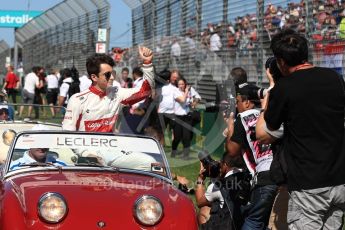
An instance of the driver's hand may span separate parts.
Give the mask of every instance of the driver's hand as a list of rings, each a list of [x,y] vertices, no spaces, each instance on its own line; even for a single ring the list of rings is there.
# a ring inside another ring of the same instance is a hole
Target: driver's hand
[[[153,56],[153,52],[148,48],[147,47],[139,46],[139,55],[142,60],[143,60],[144,64],[148,64],[152,63]]]

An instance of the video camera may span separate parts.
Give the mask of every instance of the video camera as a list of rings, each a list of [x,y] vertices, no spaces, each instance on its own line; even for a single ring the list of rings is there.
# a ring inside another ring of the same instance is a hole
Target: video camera
[[[235,112],[236,111],[235,100],[234,98],[226,100],[225,100],[217,104],[214,102],[209,102],[205,103],[206,109],[210,109],[211,108],[216,109],[224,114],[224,115],[227,119],[229,117],[231,112]]]
[[[178,189],[186,194],[190,194],[191,195],[195,194],[195,192],[194,188],[188,188],[187,185],[185,185],[179,184],[178,187]]]
[[[240,92],[244,95],[248,95],[249,99],[255,101],[259,101],[259,100],[264,98],[265,94],[265,90],[264,88],[260,88],[257,86],[253,84],[244,83],[242,84],[236,85],[236,92]],[[274,57],[269,57],[266,62],[265,65],[265,69],[269,69],[270,72],[273,78],[274,82],[277,82],[282,76],[282,75],[278,67],[276,58]]]
[[[207,151],[202,151],[198,153],[198,157],[202,164],[205,169],[206,169],[203,174],[205,177],[216,178],[219,176],[220,172],[220,163],[211,158],[211,157]]]

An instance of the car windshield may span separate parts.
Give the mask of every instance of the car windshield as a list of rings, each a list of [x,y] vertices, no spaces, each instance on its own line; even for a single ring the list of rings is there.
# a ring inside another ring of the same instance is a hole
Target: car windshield
[[[110,134],[82,134],[78,133],[72,134],[47,132],[49,133],[25,133],[19,134],[14,143],[13,149],[10,158],[9,171],[19,170],[24,168],[41,166],[42,167],[56,166],[65,167],[88,167],[117,170],[118,169],[130,169],[143,171],[147,171],[164,176],[168,176],[165,157],[158,142],[153,139],[144,137],[125,136]]]

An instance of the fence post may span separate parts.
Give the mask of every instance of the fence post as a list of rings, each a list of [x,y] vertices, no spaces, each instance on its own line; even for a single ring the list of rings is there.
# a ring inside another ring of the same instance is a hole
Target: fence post
[[[257,56],[257,83],[258,85],[262,85],[262,79],[263,71],[262,73],[263,65],[263,48],[264,28],[264,0],[257,0],[257,21],[258,29],[257,27],[258,35],[258,39]]]

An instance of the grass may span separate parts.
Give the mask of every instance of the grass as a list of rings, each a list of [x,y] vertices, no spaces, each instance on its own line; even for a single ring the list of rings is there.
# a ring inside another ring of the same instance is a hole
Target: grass
[[[35,117],[35,113],[34,108],[32,110],[31,117],[28,116],[28,106],[25,105],[24,108],[23,113],[21,118],[20,118],[18,113],[14,116],[15,120],[20,120],[20,119],[28,118],[33,121],[38,120],[38,121],[54,123],[61,124],[63,119],[63,115],[61,112],[57,112],[55,117],[52,117],[52,115],[49,107],[44,107],[44,106],[39,109],[39,118],[37,119],[33,118]],[[21,104],[22,103],[22,99],[20,95],[18,93],[16,98],[17,104]],[[8,102],[10,104],[12,104],[12,99],[10,98]],[[19,114],[19,111],[20,106],[17,106],[16,112],[17,110]]]
[[[187,186],[189,188],[194,188],[196,180],[200,170],[200,162],[198,158],[198,152],[203,149],[203,144],[204,138],[201,136],[197,136],[193,141],[191,149],[188,160],[182,159],[182,154],[179,155],[173,158],[171,156],[171,151],[170,138],[165,138],[165,143],[168,143],[164,147],[165,152],[168,160],[171,172],[177,175],[186,177],[189,182]],[[187,194],[194,204],[196,210],[198,210],[196,203],[194,194]],[[211,155],[215,159],[217,160],[221,157],[218,155]],[[183,147],[180,143],[178,150],[181,152]],[[174,182],[177,187],[178,183]],[[166,132],[165,136],[169,136]]]
[[[39,109],[39,116],[37,119],[33,117],[35,116],[34,108],[31,114],[30,120],[38,120],[38,121],[54,123],[61,124],[63,119],[63,115],[62,114],[58,112],[55,117],[52,117],[51,112],[49,108],[42,108],[46,111],[45,112],[41,109]],[[28,109],[25,105],[23,113],[22,118],[19,117],[19,115],[15,115],[15,120],[21,119],[28,118]],[[19,112],[19,109],[18,110]]]
[[[203,145],[204,141],[204,136],[198,136],[194,137],[194,139],[191,144],[191,148],[188,161],[182,158],[182,149],[183,147],[181,143],[178,147],[178,155],[172,159],[171,154],[171,138],[167,138],[172,135],[165,132],[165,143],[164,149],[172,173],[178,174],[177,175],[186,177],[189,181],[189,186],[193,186],[196,180],[200,170],[200,162],[198,157],[198,153],[205,147]],[[212,154],[212,158],[216,160],[220,159],[220,154]]]

